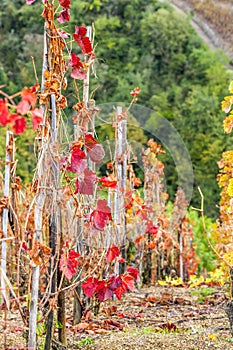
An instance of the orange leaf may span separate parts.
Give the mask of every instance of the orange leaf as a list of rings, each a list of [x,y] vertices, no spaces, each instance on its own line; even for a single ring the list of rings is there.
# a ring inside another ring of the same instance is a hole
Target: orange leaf
[[[142,235],[140,236],[135,239],[135,244],[140,244],[143,239],[143,236]]]
[[[148,244],[148,248],[153,249],[156,247],[156,243],[154,242],[152,242]]]

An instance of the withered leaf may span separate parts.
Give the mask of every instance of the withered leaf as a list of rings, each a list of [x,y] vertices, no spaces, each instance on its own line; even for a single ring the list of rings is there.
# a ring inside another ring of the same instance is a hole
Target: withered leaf
[[[34,240],[32,248],[29,252],[29,255],[30,257],[36,265],[46,264],[50,258],[51,254],[51,248],[50,248],[46,246],[42,243],[37,240]]]

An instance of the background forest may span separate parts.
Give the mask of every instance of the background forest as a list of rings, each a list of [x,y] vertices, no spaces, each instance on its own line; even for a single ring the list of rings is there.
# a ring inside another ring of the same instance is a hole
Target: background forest
[[[210,51],[198,36],[190,24],[191,16],[186,17],[177,12],[168,4],[153,0],[124,0],[117,2],[113,0],[93,0],[91,1],[73,1],[71,20],[69,24],[64,24],[64,30],[70,31],[76,25],[95,25],[95,36],[97,63],[95,68],[97,77],[94,81],[92,89],[96,89],[95,98],[99,104],[109,102],[129,101],[129,91],[136,86],[141,87],[141,94],[138,103],[154,111],[144,122],[145,129],[151,130],[152,135],[156,130],[156,116],[163,116],[171,122],[180,134],[190,154],[194,170],[195,181],[192,204],[198,207],[200,201],[197,186],[201,187],[205,197],[205,213],[214,219],[218,214],[219,191],[216,180],[218,169],[217,163],[221,158],[221,153],[232,146],[230,137],[223,134],[222,125],[223,115],[220,102],[226,94],[226,89],[232,77],[232,70],[226,67],[228,59],[222,51]],[[39,1],[32,6],[24,6],[25,0],[2,0],[0,4],[0,84],[6,84],[5,90],[12,94],[26,86],[33,85],[35,80],[30,56],[34,56],[39,76],[41,71],[43,19],[38,19],[43,7]],[[27,130],[26,134],[17,138],[17,155],[19,162],[18,174],[25,180],[29,182],[35,162],[33,151],[34,131]],[[172,199],[177,187],[177,179],[173,162],[168,152],[163,157],[168,190]],[[4,156],[5,132],[0,133],[0,156]],[[69,96],[72,100],[72,90]],[[103,140],[107,130],[102,135]]]

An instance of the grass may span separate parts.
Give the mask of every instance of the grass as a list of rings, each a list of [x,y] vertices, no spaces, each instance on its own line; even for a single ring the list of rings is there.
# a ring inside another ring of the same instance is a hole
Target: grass
[[[214,288],[211,288],[203,287],[201,288],[200,288],[194,291],[190,291],[190,294],[193,296],[198,296],[198,300],[196,300],[200,303],[203,303],[206,297],[214,293]]]
[[[81,341],[77,342],[77,345],[80,346],[92,344],[94,343],[94,340],[88,337],[86,338]]]

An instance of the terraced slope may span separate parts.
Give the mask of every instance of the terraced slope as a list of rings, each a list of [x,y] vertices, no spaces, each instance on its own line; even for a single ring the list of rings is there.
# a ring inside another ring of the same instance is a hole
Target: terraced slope
[[[232,22],[233,14],[233,1],[231,0],[228,1],[224,0],[219,1],[217,0],[172,0],[171,2],[179,8],[187,13],[192,13],[194,22],[201,29],[211,42],[214,47],[224,49],[231,59],[233,59],[233,20]]]

